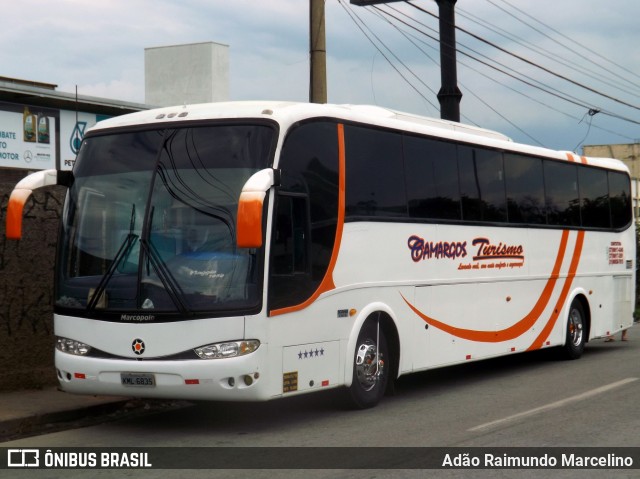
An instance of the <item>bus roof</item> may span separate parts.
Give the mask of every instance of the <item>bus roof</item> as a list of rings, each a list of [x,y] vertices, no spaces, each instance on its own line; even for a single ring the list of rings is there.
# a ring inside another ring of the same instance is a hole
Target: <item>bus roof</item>
[[[350,118],[372,122],[391,120],[397,120],[449,131],[460,132],[507,141],[512,141],[508,137],[498,132],[460,123],[420,116],[371,105],[350,105],[314,104],[294,102],[260,101],[239,101],[188,105],[158,108],[115,117],[100,123],[96,128],[108,128],[173,121],[180,121],[233,118],[257,118],[264,117],[282,121],[293,117],[297,120],[318,116],[329,117]]]
[[[251,118],[269,119],[278,122],[284,130],[296,122],[315,117],[335,118],[440,137],[472,144],[479,144],[503,150],[566,160],[573,154],[580,162],[580,156],[570,152],[552,150],[513,142],[509,137],[498,132],[466,124],[416,115],[371,105],[329,104],[319,104],[279,101],[237,101],[186,105],[157,108],[114,117],[100,122],[90,129],[91,131],[134,126],[192,121]],[[598,158],[589,158],[586,162],[591,165],[622,170],[628,170],[620,160]]]

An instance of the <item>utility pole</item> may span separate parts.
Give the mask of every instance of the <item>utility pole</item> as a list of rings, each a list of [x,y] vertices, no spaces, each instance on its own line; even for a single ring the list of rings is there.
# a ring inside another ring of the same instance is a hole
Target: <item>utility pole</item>
[[[462,94],[457,85],[457,70],[455,28],[455,4],[457,0],[435,0],[438,5],[439,9],[440,50],[441,64],[441,88],[437,96],[440,104],[441,112],[441,119],[460,122],[460,102]],[[351,4],[359,6],[364,6],[399,1],[401,0],[350,0]]]
[[[309,100],[312,103],[327,103],[326,57],[325,16],[324,0],[310,0],[310,77]]]
[[[435,0],[439,8],[440,53],[441,63],[441,88],[437,94],[441,109],[441,117],[442,119],[460,122],[460,103],[462,94],[458,87],[457,82],[456,40],[455,33],[455,13],[454,11],[456,0]]]

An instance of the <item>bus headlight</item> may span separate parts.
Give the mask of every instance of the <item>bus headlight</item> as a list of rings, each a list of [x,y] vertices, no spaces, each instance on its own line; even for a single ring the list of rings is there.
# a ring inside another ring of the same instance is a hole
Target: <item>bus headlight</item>
[[[260,345],[259,340],[246,340],[242,341],[235,341],[205,345],[194,349],[195,353],[202,359],[214,359],[235,357],[249,354],[257,350]]]
[[[60,337],[56,337],[56,347],[59,351],[64,352],[70,354],[83,356],[88,354],[92,348],[90,346],[84,343],[70,339]]]

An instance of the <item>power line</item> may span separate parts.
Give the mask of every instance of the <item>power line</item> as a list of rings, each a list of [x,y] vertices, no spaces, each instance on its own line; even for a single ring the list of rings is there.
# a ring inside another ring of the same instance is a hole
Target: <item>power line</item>
[[[488,59],[489,61],[484,61],[466,52],[457,50],[463,55],[489,68],[523,83],[528,86],[572,104],[587,111],[600,111],[604,115],[624,121],[640,125],[640,122],[588,104],[581,100],[568,94],[559,92],[553,87],[547,85],[507,66],[494,61],[489,57],[466,46],[461,46],[480,56]],[[459,63],[494,82],[542,106],[581,123],[582,119],[558,109],[495,79],[471,67],[463,62]],[[352,20],[387,61],[416,92],[424,99],[428,101],[394,65],[350,14]],[[439,44],[440,40],[399,18],[387,11],[374,7],[379,12],[405,25]],[[488,108],[536,143],[542,144],[520,128],[495,109],[488,104],[472,91],[468,90],[471,95],[475,97]],[[384,6],[388,8],[429,30],[438,33],[437,31],[403,12],[388,5]],[[596,125],[592,125],[590,120],[589,126],[614,135],[631,140],[632,138]],[[423,50],[413,42],[410,42],[434,63],[439,64]],[[387,19],[385,20],[407,38],[407,34]],[[390,48],[381,41],[371,30],[369,26],[365,27],[383,44],[386,49],[393,53]],[[407,65],[400,61],[398,57],[394,56],[413,76],[417,78]],[[435,50],[435,48],[413,35],[408,35]],[[495,66],[493,62],[512,72],[511,73]],[[439,17],[429,12],[424,12],[437,19]],[[359,21],[365,26],[365,21],[358,17]],[[410,6],[417,7],[405,0]],[[433,107],[437,109],[433,104],[429,102]],[[338,0],[345,9],[344,5]],[[417,10],[425,11],[419,8]]]
[[[528,86],[532,87],[584,108],[591,108],[582,101],[570,95],[558,93],[551,90],[551,87],[498,62],[475,50],[465,46],[461,45],[477,55],[482,56],[489,61],[484,61],[462,50],[458,50],[460,54],[469,58],[489,68],[497,71],[514,79],[524,83]],[[384,12],[409,27],[417,31],[423,35],[439,43],[439,39],[398,18],[387,12]],[[435,31],[421,22],[415,21],[420,25],[430,30]],[[497,67],[489,62],[499,65],[507,70],[510,70],[514,73],[509,72]],[[407,15],[390,6],[386,6],[405,16]]]
[[[500,0],[505,4],[529,18],[547,28],[559,36],[580,47],[592,54],[612,65],[613,65],[630,74],[640,79],[640,75],[634,72],[591,49],[584,45],[577,42],[566,35],[541,21],[517,7],[511,4],[506,0]],[[551,37],[548,37],[556,43],[562,46],[568,50],[593,64],[598,66],[604,69],[604,67],[585,56],[558,41],[558,40]],[[640,86],[630,81],[627,78],[621,77],[626,81],[632,85],[640,88]],[[489,0],[486,0],[498,8],[501,8],[499,7]],[[527,24],[521,20],[518,20],[521,22]]]
[[[492,32],[520,45],[548,59],[567,67],[572,67],[580,70],[584,75],[596,80],[607,85],[621,90],[630,95],[637,95],[640,91],[640,87],[628,81],[633,87],[637,88],[636,93],[626,89],[628,87],[617,81],[619,77],[613,78],[607,74],[611,73],[607,69],[603,69],[605,73],[599,73],[587,67],[583,64],[577,62],[541,47],[533,44],[523,38],[466,11],[462,9],[458,8],[458,14],[462,17],[487,29]],[[544,35],[557,43],[551,36]],[[510,12],[504,12],[512,16]],[[525,25],[529,26],[525,21]],[[516,17],[517,20],[522,21]],[[603,66],[597,65],[601,68]]]
[[[395,25],[388,19],[384,17],[385,12],[374,6],[375,12],[379,18],[386,22],[398,31],[402,35],[419,50],[433,63],[437,66],[440,65],[438,61],[433,58],[423,50],[410,39],[406,35],[400,28]],[[462,115],[467,122],[479,126],[479,125],[468,117],[469,116]],[[428,87],[425,83],[421,81],[434,95],[437,95],[434,90]]]
[[[367,25],[360,19],[360,17],[343,4],[342,0],[338,0],[338,2],[356,25],[369,41],[391,66],[413,90],[417,93],[430,105],[438,112],[438,109],[428,98],[419,91],[391,61],[365,31],[358,21],[365,26]],[[405,64],[367,27],[366,27],[371,33],[394,57],[399,62],[412,74],[417,77],[411,70],[407,68]],[[435,94],[426,84],[425,85]],[[357,22],[355,18],[359,19]]]
[[[524,57],[508,50],[463,28],[456,25],[456,29],[498,50],[523,62],[529,65],[539,69],[551,75],[591,92],[618,103],[640,111],[640,107],[619,99],[590,87],[565,76],[555,72]],[[404,2],[416,9],[436,18],[436,15],[410,2],[406,1]]]
[[[470,94],[501,118],[534,142],[541,146],[545,146],[541,142],[532,136],[494,108],[461,82],[458,83]],[[389,14],[378,7],[374,5],[374,9],[379,12],[380,16],[398,31],[430,60],[435,64],[438,65],[440,64],[428,54],[407,36],[409,35],[404,32],[396,25],[382,15],[389,15]],[[398,19],[392,15],[390,15],[392,17]]]
[[[548,86],[540,82],[518,72],[515,72],[525,78],[525,79],[501,69],[490,63],[479,59],[468,53],[459,50],[460,54],[469,58],[487,67],[507,76],[523,83],[528,86],[570,103],[588,111],[594,107],[570,95],[559,93]],[[572,116],[554,108],[504,84],[466,65],[464,65],[489,79],[498,83],[505,87],[555,111],[559,112],[574,119],[579,120],[579,118]],[[440,40],[388,12],[382,11],[388,15],[424,36],[436,42]],[[614,118],[633,123],[640,124],[640,122],[618,115],[603,109],[599,109],[603,114]],[[387,7],[428,29],[435,31],[434,29],[408,16],[407,14],[387,5]],[[627,138],[623,135],[601,128],[599,129]],[[505,68],[514,71],[509,67],[497,63]],[[478,54],[475,50],[465,47]],[[534,82],[541,84],[537,86]]]

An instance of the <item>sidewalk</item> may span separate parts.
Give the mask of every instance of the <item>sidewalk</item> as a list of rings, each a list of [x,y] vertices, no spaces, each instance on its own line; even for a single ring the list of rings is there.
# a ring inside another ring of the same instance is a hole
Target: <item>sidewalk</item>
[[[63,392],[54,386],[40,390],[29,390],[5,392],[0,392],[0,443],[11,439],[29,435],[36,432],[40,433],[49,429],[54,432],[60,424],[108,414],[127,407],[135,407],[134,400],[126,397],[86,396],[76,395]]]

